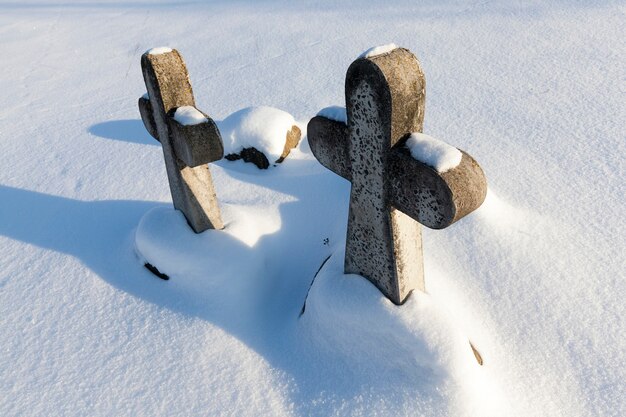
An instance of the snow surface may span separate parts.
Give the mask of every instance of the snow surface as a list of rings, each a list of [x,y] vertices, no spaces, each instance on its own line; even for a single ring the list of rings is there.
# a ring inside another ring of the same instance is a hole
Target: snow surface
[[[148,54],[153,55],[157,55],[164,54],[172,52],[172,49],[168,47],[156,47],[149,50],[148,49]]]
[[[623,5],[617,2],[513,1],[340,2],[323,0],[313,5],[275,0],[260,2],[72,1],[28,0],[0,4],[0,278],[0,415],[88,416],[374,416],[626,416],[626,353],[625,164],[623,61],[626,20]],[[210,165],[226,224],[226,230],[193,237],[172,207],[160,144],[148,135],[139,117],[136,98],[146,91],[140,68],[140,54],[154,45],[173,44],[185,57],[197,101],[216,121],[249,106],[275,106],[292,114],[306,135],[306,122],[328,103],[343,103],[346,69],[361,50],[391,37],[418,55],[427,78],[426,131],[436,132],[472,154],[485,170],[490,188],[482,208],[445,230],[423,230],[427,295],[419,295],[400,308],[388,304],[365,280],[340,274],[351,184],[316,163],[305,139],[278,168],[261,172],[225,160]],[[143,267],[136,245],[152,258],[169,235],[180,245],[159,258],[173,278],[159,281]],[[464,343],[467,338],[479,349],[485,365],[477,367]],[[316,271],[330,254],[328,261],[307,293]],[[306,298],[308,311],[298,317]]]
[[[279,159],[284,149],[287,133],[297,123],[292,115],[282,110],[265,106],[245,108],[234,113],[217,123],[224,143],[224,155],[241,152],[242,148],[254,147],[266,155],[270,163]]]
[[[335,121],[341,122],[347,125],[347,113],[345,107],[337,106],[332,106],[321,109],[317,114],[317,116],[322,116]]]
[[[208,119],[199,111],[193,106],[182,106],[177,108],[174,114],[174,120],[175,120],[182,125],[195,125],[208,122]]]
[[[413,158],[436,169],[439,173],[443,173],[458,166],[462,158],[462,153],[456,148],[443,141],[422,133],[417,132],[413,132],[406,141],[405,145],[410,151]]]
[[[343,275],[344,252],[340,251],[326,263],[313,283],[308,295],[302,322],[306,335],[316,349],[341,357],[375,376],[380,384],[390,384],[399,375],[415,382],[427,375],[431,382],[430,395],[449,406],[449,415],[506,415],[510,407],[506,405],[507,400],[489,368],[484,369],[478,364],[472,351],[462,322],[451,315],[446,306],[424,292],[414,292],[402,307],[396,306],[382,295],[370,282],[357,275]]]
[[[369,58],[380,55],[388,53],[398,48],[398,47],[395,43],[388,44],[372,47],[366,50],[358,56],[360,58]]]

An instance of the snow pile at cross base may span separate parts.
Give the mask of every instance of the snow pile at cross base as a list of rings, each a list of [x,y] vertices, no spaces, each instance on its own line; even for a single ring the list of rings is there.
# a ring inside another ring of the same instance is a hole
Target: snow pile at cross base
[[[481,368],[472,350],[469,340],[462,327],[448,311],[425,293],[415,290],[402,306],[396,306],[383,296],[371,283],[359,275],[343,275],[343,252],[333,255],[320,271],[309,292],[301,321],[315,348],[344,358],[360,368],[380,377],[392,379],[407,374],[432,384],[431,390],[438,392],[450,406],[449,412],[454,415],[474,415],[489,416],[503,415],[513,411],[498,386],[499,382],[490,367]]]
[[[369,282],[359,275],[343,275],[344,250],[338,250],[323,262],[307,294],[300,314],[281,317],[285,332],[282,337],[289,342],[289,349],[293,354],[292,360],[297,360],[300,355],[328,355],[357,370],[355,374],[388,381],[390,386],[418,388],[421,399],[440,403],[437,413],[449,412],[461,416],[494,416],[510,413],[514,410],[499,386],[498,378],[490,366],[479,366],[462,323],[429,295],[415,290],[403,306],[396,306],[387,299]],[[209,230],[197,235],[190,229],[181,213],[170,208],[155,208],[143,217],[136,232],[135,247],[141,263],[148,262],[171,277],[169,296],[206,303],[230,321],[234,315],[250,323],[256,321],[250,306],[255,304],[255,295],[268,290],[267,286],[276,284],[266,266],[268,259],[277,255],[270,250],[254,247],[264,235],[276,232],[275,218],[258,216],[242,207],[224,206],[223,211],[227,226],[223,231]],[[488,339],[478,333],[478,341],[488,343]]]

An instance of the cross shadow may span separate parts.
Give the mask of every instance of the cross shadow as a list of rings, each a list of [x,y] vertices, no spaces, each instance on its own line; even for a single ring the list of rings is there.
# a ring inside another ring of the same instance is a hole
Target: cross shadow
[[[140,219],[150,208],[164,204],[155,202],[122,200],[100,201],[82,201],[0,185],[0,230],[1,235],[36,246],[73,256],[103,279],[116,287],[139,297],[146,296],[159,304],[166,299],[159,300],[158,291],[152,290],[156,284],[150,273],[144,270],[133,251],[134,231]]]
[[[122,200],[102,201],[82,201],[0,185],[0,235],[33,245],[73,256],[111,285],[136,297],[182,314],[197,317],[212,323],[237,338],[266,359],[272,366],[286,373],[295,387],[291,395],[299,415],[325,415],[345,399],[352,399],[364,393],[385,396],[387,400],[403,401],[401,390],[397,390],[398,383],[419,386],[419,377],[414,373],[392,377],[383,370],[374,378],[375,372],[359,369],[343,357],[317,352],[300,335],[298,317],[310,283],[321,261],[332,252],[332,248],[323,245],[321,236],[331,229],[342,230],[344,225],[322,225],[313,221],[302,226],[302,216],[310,215],[312,202],[335,179],[329,175],[323,178],[311,178],[308,182],[296,177],[284,179],[284,191],[304,187],[309,191],[301,200],[280,205],[283,226],[273,234],[263,236],[252,249],[225,233],[219,241],[242,262],[256,250],[262,250],[268,257],[267,268],[273,271],[272,286],[261,290],[248,306],[230,305],[223,302],[223,294],[187,288],[175,279],[168,281],[158,280],[142,266],[134,251],[134,232],[143,215],[152,208],[170,206],[155,202]],[[316,401],[324,393],[332,392],[333,400],[320,408]],[[324,213],[316,213],[315,218],[330,216],[334,208],[330,204]],[[311,253],[311,257],[291,256],[290,253]]]
[[[147,145],[158,145],[158,142],[148,134],[141,120],[137,119],[128,119],[124,120],[116,120],[103,122],[92,125],[88,130],[89,133],[99,137],[132,143]]]

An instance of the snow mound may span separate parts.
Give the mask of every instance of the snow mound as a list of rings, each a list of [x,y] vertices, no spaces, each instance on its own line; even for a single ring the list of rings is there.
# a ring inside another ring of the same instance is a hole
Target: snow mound
[[[193,277],[207,277],[203,282],[189,282],[190,287],[197,291],[208,286],[215,289],[217,287],[226,292],[231,291],[248,292],[254,288],[254,283],[243,282],[263,273],[264,254],[252,249],[260,237],[278,230],[280,226],[278,219],[257,213],[253,216],[247,209],[235,206],[223,206],[222,215],[227,225],[224,230],[210,230],[197,234],[189,227],[182,212],[172,208],[158,207],[151,210],[144,215],[139,224],[135,234],[135,249],[141,261],[149,263],[174,280],[185,281]]]
[[[389,44],[372,47],[363,52],[358,58],[369,58],[380,55],[388,53],[398,48],[397,44],[391,43]]]
[[[172,49],[168,47],[156,47],[147,51],[148,54],[151,55],[158,55],[172,52]]]
[[[419,132],[413,132],[406,142],[406,146],[410,151],[413,158],[430,166],[436,169],[440,174],[454,168],[460,164],[462,157],[462,153],[456,148],[440,140]]]
[[[334,121],[341,122],[347,125],[347,112],[345,107],[339,106],[330,106],[320,110],[317,114],[317,116],[321,116]]]
[[[420,390],[425,396],[434,383],[434,390],[451,401],[453,410],[450,415],[501,415],[505,404],[504,397],[497,387],[488,362],[482,366],[478,364],[467,336],[452,314],[443,308],[428,294],[415,290],[403,306],[396,306],[383,296],[377,288],[361,276],[343,274],[344,253],[335,253],[319,272],[309,291],[301,324],[317,349],[344,356],[351,366],[365,373],[377,375],[383,380],[391,373],[390,379],[398,379],[402,375],[412,375],[423,385]]]
[[[269,161],[273,162],[280,158],[285,146],[287,132],[296,124],[294,117],[287,112],[271,107],[261,106],[259,107],[251,107],[240,110],[230,115],[222,121],[217,123],[223,140],[225,155],[239,153],[245,148],[253,147],[265,154]]]
[[[195,107],[191,106],[182,106],[177,108],[174,115],[174,120],[175,120],[182,125],[195,125],[208,122],[208,119],[199,111]]]

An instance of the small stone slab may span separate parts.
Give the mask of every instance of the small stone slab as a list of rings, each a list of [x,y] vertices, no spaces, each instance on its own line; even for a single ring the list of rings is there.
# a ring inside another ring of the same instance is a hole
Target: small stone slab
[[[402,304],[413,289],[425,291],[420,223],[435,229],[447,227],[480,206],[484,200],[487,188],[484,173],[474,159],[464,152],[459,165],[443,173],[415,159],[404,145],[411,133],[423,131],[425,92],[425,79],[417,58],[409,51],[394,45],[377,54],[365,54],[350,65],[346,77],[346,91],[347,124],[320,115],[315,117],[308,123],[308,138],[312,152],[323,165],[352,182],[344,269],[346,273],[360,274],[372,282],[394,303]]]

